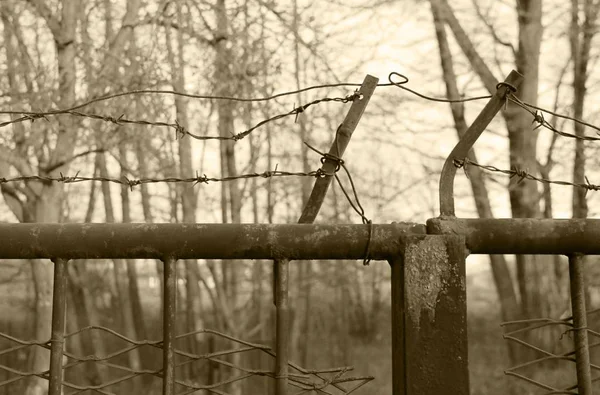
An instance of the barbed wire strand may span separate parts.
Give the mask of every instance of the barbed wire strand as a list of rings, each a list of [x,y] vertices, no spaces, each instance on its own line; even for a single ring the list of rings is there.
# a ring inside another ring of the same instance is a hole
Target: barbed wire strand
[[[176,177],[131,179],[126,177],[121,178],[95,176],[89,177],[79,176],[79,171],[73,176],[66,176],[61,172],[58,177],[52,176],[33,175],[12,177],[13,178],[0,177],[0,184],[23,181],[38,181],[47,183],[56,182],[61,182],[66,184],[90,181],[110,182],[129,186],[131,190],[137,185],[153,183],[181,183],[206,184],[213,182],[226,182],[235,180],[256,178],[291,177],[295,176],[304,177],[313,177],[317,178],[329,176],[334,176],[350,205],[361,218],[364,224],[373,224],[365,215],[365,211],[360,202],[356,188],[350,173],[346,167],[342,159],[338,158],[337,161],[338,165],[333,173],[327,173],[320,168],[316,170],[307,172],[292,172],[277,170],[266,171],[261,173],[256,172],[224,177],[209,177],[204,174],[200,176],[197,172],[195,177],[181,178]],[[356,202],[353,202],[349,194],[344,187],[336,173],[340,170],[340,167],[344,169],[350,182],[352,193]],[[331,159],[329,154],[324,154],[306,143],[309,148],[322,155],[321,163],[326,159]],[[369,239],[365,261],[367,263],[370,241]]]
[[[516,104],[526,111],[530,113],[534,118],[533,122],[538,122],[538,126],[533,129],[542,126],[564,137],[572,138],[590,141],[600,141],[600,137],[588,136],[579,136],[558,130],[543,118],[543,113],[547,113],[561,118],[570,120],[596,130],[600,133],[600,127],[594,125],[590,123],[540,107],[527,103],[521,100],[514,95],[515,87],[509,91],[509,93],[506,99]],[[455,99],[439,98],[428,96],[403,86],[410,80],[405,75],[395,72],[391,72],[388,77],[390,83],[419,97],[429,101],[449,103],[456,103],[487,99],[492,98],[492,95],[480,96],[468,98]],[[399,82],[393,81],[392,76],[397,76],[404,79]],[[533,111],[532,109],[538,110]]]
[[[346,102],[354,100],[355,93],[344,98],[328,98],[318,99],[305,105],[295,108],[289,112],[275,116],[260,122],[252,128],[238,134],[234,134],[230,137],[220,136],[201,136],[195,135],[184,129],[178,122],[172,123],[156,121],[136,120],[126,119],[123,113],[120,117],[106,116],[81,112],[77,110],[98,102],[129,95],[148,94],[168,94],[198,99],[215,100],[226,100],[242,102],[260,102],[311,90],[336,87],[357,87],[362,85],[357,83],[339,83],[331,84],[314,85],[302,89],[284,92],[270,96],[259,98],[245,98],[185,93],[172,90],[135,90],[123,92],[92,99],[69,108],[41,112],[27,111],[0,111],[0,115],[22,115],[21,117],[0,123],[0,128],[15,123],[34,120],[64,114],[68,114],[96,119],[117,124],[121,123],[173,127],[176,131],[176,135],[188,135],[193,138],[201,140],[240,140],[255,129],[269,122],[291,115],[298,115],[304,111],[310,106],[321,102],[332,101]],[[538,123],[538,127],[543,126],[564,137],[588,140],[600,140],[600,138],[589,136],[578,136],[558,130],[542,118],[544,112],[549,114],[576,122],[596,130],[600,133],[600,127],[584,121],[530,104],[522,101],[510,93],[508,99],[530,113]],[[478,96],[468,98],[452,99],[428,96],[405,86],[409,81],[409,77],[397,72],[391,72],[388,76],[389,83],[381,83],[376,86],[383,87],[394,86],[429,101],[447,103],[456,103],[490,99],[491,95]],[[393,77],[400,77],[402,81],[394,81]]]
[[[25,181],[55,182],[70,183],[75,183],[87,181],[93,181],[110,182],[128,186],[132,189],[137,185],[153,183],[182,183],[207,184],[210,182],[224,182],[242,179],[253,178],[264,178],[294,176],[321,177],[334,174],[329,174],[320,169],[308,172],[291,172],[276,170],[259,173],[250,173],[233,176],[221,177],[209,177],[205,175],[200,176],[197,173],[195,177],[181,178],[176,177],[131,179],[124,177],[124,179],[97,176],[89,177],[80,176],[78,171],[75,176],[66,176],[61,173],[59,177],[36,175],[21,176],[9,178],[0,177],[0,184],[12,182]]]
[[[467,158],[462,159],[454,159],[453,163],[458,168],[462,168],[466,170],[467,166],[472,165],[487,171],[501,173],[507,175],[511,178],[515,177],[519,178],[519,183],[526,179],[536,181],[542,183],[576,187],[584,189],[587,191],[600,191],[600,185],[590,183],[588,178],[585,176],[586,183],[575,183],[567,181],[557,180],[552,180],[536,176],[525,170],[515,168],[509,169],[500,169],[491,165],[483,165],[475,162]]]
[[[508,100],[516,104],[523,109],[531,114],[533,117],[532,123],[538,123],[534,128],[534,130],[540,127],[543,127],[561,136],[586,141],[600,141],[600,137],[590,136],[580,136],[558,130],[552,124],[545,120],[543,113],[548,113],[555,116],[573,121],[597,130],[600,132],[600,128],[594,125],[576,118],[561,114],[535,106],[529,104],[522,101],[511,93],[508,97]]]
[[[172,123],[161,121],[136,120],[126,118],[124,113],[117,117],[84,112],[73,110],[56,111],[35,113],[30,112],[21,117],[0,123],[0,128],[16,123],[27,121],[34,121],[41,118],[48,120],[48,116],[69,115],[99,120],[117,125],[124,124],[132,124],[148,126],[170,127],[174,129],[176,133],[176,139],[187,135],[195,139],[202,140],[232,140],[237,141],[242,139],[258,128],[268,123],[293,115],[297,116],[306,111],[309,107],[320,103],[333,102],[348,103],[360,98],[360,94],[356,92],[345,97],[323,98],[317,99],[295,108],[288,112],[282,113],[261,121],[252,127],[242,132],[228,136],[204,136],[196,135],[190,132],[176,121]],[[0,111],[0,114],[13,113]]]

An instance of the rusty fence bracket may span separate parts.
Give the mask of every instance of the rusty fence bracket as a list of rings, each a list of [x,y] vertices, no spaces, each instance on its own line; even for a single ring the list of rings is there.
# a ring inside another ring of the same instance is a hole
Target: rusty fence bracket
[[[469,151],[482,133],[506,102],[507,94],[513,90],[515,91],[520,85],[523,79],[521,74],[514,70],[512,70],[503,83],[499,83],[496,92],[456,145],[444,163],[440,177],[439,188],[440,212],[441,216],[455,216],[454,199],[454,179],[457,169],[455,161],[462,161],[466,158]]]

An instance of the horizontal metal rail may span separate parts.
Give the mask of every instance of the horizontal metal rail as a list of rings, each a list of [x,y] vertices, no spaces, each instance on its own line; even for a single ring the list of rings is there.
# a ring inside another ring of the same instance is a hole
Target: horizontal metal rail
[[[407,223],[396,223],[387,225],[372,225],[372,234],[368,225],[248,224],[41,224],[0,224],[0,258],[25,259],[43,258],[86,259],[149,258],[162,259],[169,256],[178,259],[315,259],[363,259],[368,252],[370,259],[388,260],[401,254],[403,237],[408,234],[425,234],[425,226]]]
[[[472,254],[558,254],[569,255],[576,253],[591,255],[600,255],[600,219],[472,219],[450,218],[435,218],[427,221],[427,234],[445,234],[464,235],[468,252]]]
[[[0,224],[0,258],[13,259],[56,258],[75,259],[156,258],[173,257],[177,259],[199,258],[206,259],[363,259],[368,245],[370,259],[388,260],[402,253],[404,240],[408,234],[425,234],[425,226],[411,223],[373,224],[371,236],[368,225],[257,224]],[[427,234],[452,234],[465,236],[467,250],[472,254],[600,254],[600,219],[485,219],[435,218],[427,221]]]

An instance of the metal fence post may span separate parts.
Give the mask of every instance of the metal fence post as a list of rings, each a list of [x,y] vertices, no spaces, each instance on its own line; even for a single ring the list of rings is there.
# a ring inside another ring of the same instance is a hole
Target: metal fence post
[[[176,307],[177,288],[176,269],[176,259],[171,256],[163,260],[164,266],[164,280],[163,327],[163,385],[162,387],[163,395],[175,395],[175,363],[174,359],[175,355],[175,329]]]
[[[403,256],[391,261],[392,273],[392,353],[393,395],[433,395],[444,394],[469,395],[469,387],[466,308],[465,259],[465,245],[463,236],[413,235],[405,237],[406,242]]]
[[[68,260],[61,258],[53,259],[54,265],[53,302],[52,309],[52,324],[50,344],[51,351],[49,375],[49,395],[62,395],[62,385],[63,371],[62,364],[64,349],[64,339],[66,315],[67,264]]]
[[[569,257],[570,288],[573,319],[574,342],[576,359],[576,368],[578,383],[578,393],[581,395],[592,395],[592,379],[590,363],[589,346],[588,340],[587,315],[585,299],[584,264],[584,256],[580,254],[574,254]]]

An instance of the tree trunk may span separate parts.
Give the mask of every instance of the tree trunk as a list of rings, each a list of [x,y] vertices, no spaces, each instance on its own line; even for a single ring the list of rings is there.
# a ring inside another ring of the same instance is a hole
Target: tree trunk
[[[542,0],[517,1],[519,40],[514,67],[525,77],[517,95],[520,99],[533,105],[537,103],[540,48],[542,32],[541,16],[542,8]],[[547,264],[543,256],[519,255],[515,257],[517,262],[517,281],[519,289],[521,313],[524,318],[534,318],[551,316],[559,314],[555,308],[558,304],[555,300],[560,293],[556,291],[556,284],[553,271],[546,270]],[[533,130],[531,114],[513,105],[501,112],[507,124],[509,139],[509,158],[511,168],[534,170],[538,168],[536,158],[538,130]],[[446,0],[431,0],[433,4],[439,5],[439,9],[472,67],[478,75],[486,89],[493,94],[496,89],[497,80],[489,68],[480,56],[451,9]],[[535,182],[518,182],[513,180],[508,188],[513,218],[535,218],[541,216],[540,203],[541,195]],[[548,349],[554,348],[549,344],[551,334],[549,330],[542,340]],[[526,358],[530,358],[529,352],[522,351]],[[501,298],[501,302],[505,303],[507,299]]]
[[[490,255],[490,262],[494,281],[500,302],[500,314],[503,321],[515,320],[521,317],[517,296],[514,289],[510,271],[504,255]],[[452,55],[450,50],[444,25],[438,4],[434,1],[431,6],[439,49],[442,68],[448,99],[460,99],[454,69]],[[494,218],[482,169],[474,166],[466,168],[474,199],[477,212],[480,218]],[[465,116],[464,103],[450,103],[450,107],[459,139],[463,137],[468,128]],[[519,347],[515,343],[509,342],[507,344],[511,365],[516,364]],[[473,148],[466,157],[470,160],[477,163],[477,157]]]
[[[197,276],[200,272],[197,268],[198,263],[195,259],[185,260],[186,296],[186,332],[192,332],[200,329],[201,315],[201,294]],[[176,5],[176,12],[177,24],[180,28],[176,32],[176,38],[177,50],[173,49],[171,36],[169,28],[166,28],[166,44],[169,55],[169,60],[171,71],[171,82],[174,90],[182,92],[185,90],[184,49],[184,40],[182,32],[183,20],[180,7]],[[180,192],[182,208],[183,223],[196,223],[197,196],[192,183],[182,183]],[[190,177],[193,173],[191,146],[191,138],[180,138],[178,142],[179,158],[179,171],[181,177]],[[180,96],[175,96],[176,119],[179,124],[187,130],[188,126],[187,100]],[[196,354],[200,351],[197,342],[197,336],[189,336],[187,339],[189,352]],[[188,375],[193,378],[199,375],[197,364],[188,364]]]
[[[69,287],[71,291],[73,301],[77,301],[73,305],[77,324],[78,328],[85,328],[91,326],[101,326],[100,320],[93,296],[90,293],[87,284],[87,262],[80,261],[73,265],[68,272]],[[108,355],[102,335],[98,330],[90,330],[86,333],[82,333],[82,355],[86,356],[90,355],[94,355],[103,357]],[[109,373],[107,367],[101,364],[95,363],[91,365],[91,371],[85,371],[90,385],[97,385],[107,382],[109,378]]]
[[[232,78],[230,68],[232,61],[231,53],[226,44],[232,43],[229,31],[226,0],[217,0],[215,10],[217,25],[215,35],[215,72],[216,94],[220,96],[232,96]],[[226,302],[234,312],[237,304],[238,263],[222,261],[223,282],[225,291],[224,295],[228,298]],[[228,198],[231,218],[231,223],[241,223],[241,198],[237,180],[221,184],[225,191],[223,197]],[[220,140],[222,177],[237,176],[236,159],[234,146],[235,142],[231,140]],[[234,116],[231,102],[223,99],[217,103],[219,124],[218,122],[219,135],[223,137],[230,137],[234,129]],[[238,381],[230,385],[232,395],[237,395],[241,394],[241,386]],[[240,361],[240,354],[236,353],[231,358],[233,364],[238,365]],[[223,219],[227,220],[226,200],[222,200]],[[233,336],[239,335],[236,328],[242,325],[236,325],[229,330],[234,330]]]
[[[113,269],[114,277],[121,315],[121,329],[126,337],[133,339],[137,339],[133,315],[132,303],[130,297],[130,293],[126,263],[124,260],[116,259],[113,262]],[[111,192],[109,182],[103,181],[102,186],[104,200],[106,223],[114,223],[115,219],[111,196]],[[139,353],[139,349],[134,349],[128,353],[129,361],[132,369],[138,370],[141,369],[141,359]],[[99,171],[102,178],[109,178],[104,153],[98,153],[99,163]]]
[[[141,296],[138,284],[138,278],[136,261],[132,259],[125,259],[128,288],[128,297],[130,301],[133,324],[133,329],[136,340],[148,339],[148,336],[145,324],[145,316],[141,301]],[[129,190],[129,185],[121,184],[121,193],[122,223],[131,223],[130,211]],[[125,141],[119,142],[119,152],[121,172],[120,179],[124,179],[129,175],[127,169],[127,149]],[[144,351],[149,349],[140,349],[140,354],[142,354],[141,363],[143,369],[149,369],[148,360],[147,355],[144,355]],[[143,377],[147,380],[149,377]]]
[[[296,315],[295,324],[291,330],[290,342],[296,351],[299,363],[303,366],[306,366],[308,361],[308,350],[311,343],[311,317],[310,308],[312,265],[312,261],[298,262],[295,264],[298,274],[296,283],[298,284],[297,296],[296,300],[291,301],[292,308],[296,311]],[[293,1],[293,18],[292,29],[294,32],[294,73],[296,89],[301,90],[301,56],[299,42],[299,17],[297,0]],[[297,122],[300,130],[300,139],[299,143],[302,161],[302,166],[303,172],[307,173],[311,170],[308,161],[308,148],[304,143],[310,141],[310,135],[307,126],[306,117],[301,114],[298,118]],[[311,191],[311,180],[307,177],[301,177],[302,194],[301,197],[302,207],[304,207],[308,201]],[[299,92],[297,95],[298,105],[302,105],[304,102],[303,95]]]
[[[75,102],[75,85],[76,81],[75,66],[75,53],[76,11],[78,2],[74,0],[63,0],[59,18],[50,14],[38,11],[45,18],[55,40],[58,68],[58,107],[65,108]],[[38,260],[33,265],[33,273],[36,291],[36,338],[41,341],[49,340],[51,329],[53,264],[48,261]],[[63,185],[59,183],[53,183],[42,186],[39,198],[35,203],[35,215],[33,221],[43,223],[62,222]],[[77,123],[70,117],[59,117],[58,122],[58,133],[55,148],[50,155],[49,168],[72,156],[77,132]],[[49,366],[49,353],[47,349],[35,347],[31,355],[33,361],[32,370],[38,372],[47,370]],[[46,380],[33,376],[26,391],[26,395],[39,395],[47,392],[48,384]],[[68,166],[59,166],[47,175],[53,176],[67,171]],[[40,171],[43,176],[45,171]]]
[[[573,67],[573,118],[584,119],[584,107],[587,91],[588,71],[592,41],[597,30],[596,26],[600,3],[596,4],[591,0],[571,0],[570,48]],[[586,164],[585,143],[584,139],[575,139],[575,152],[573,172],[573,183],[580,184],[586,184],[585,168]],[[587,190],[573,186],[572,211],[573,218],[584,218],[588,217]],[[573,123],[575,135],[579,137],[585,136],[585,126],[577,122]],[[591,308],[591,299],[590,290],[586,283],[585,293],[587,309]],[[589,318],[589,324],[597,323],[598,319],[594,315]],[[580,6],[583,2],[583,21],[580,22]],[[586,257],[582,257],[583,261],[587,261]],[[593,353],[598,354],[598,350]]]

